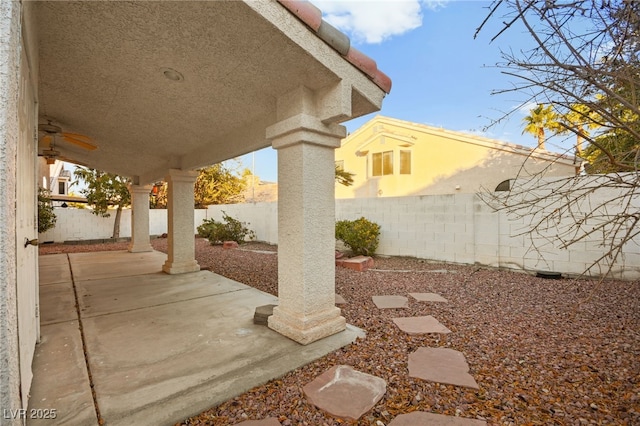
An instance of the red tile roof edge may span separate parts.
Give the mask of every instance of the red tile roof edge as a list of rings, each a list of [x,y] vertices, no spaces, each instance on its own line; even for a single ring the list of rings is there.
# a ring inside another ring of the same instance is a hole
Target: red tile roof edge
[[[321,10],[311,3],[307,1],[293,0],[276,0],[283,6],[316,33],[321,39],[344,57],[348,61],[366,75],[379,87],[386,93],[390,93],[392,82],[390,78],[381,71],[377,69],[377,64],[373,59],[350,46],[337,45],[335,41],[327,39],[319,31],[321,25],[326,26],[331,26],[327,22],[322,20],[322,14]],[[345,47],[349,48],[346,55],[340,51],[347,50]],[[345,35],[346,39],[350,44],[349,38]]]

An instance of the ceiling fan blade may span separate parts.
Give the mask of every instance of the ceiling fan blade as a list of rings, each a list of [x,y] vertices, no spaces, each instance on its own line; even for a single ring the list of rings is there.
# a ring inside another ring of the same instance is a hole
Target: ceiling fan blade
[[[76,133],[67,132],[63,132],[62,135],[64,136],[68,136],[77,139],[85,141],[89,143],[90,141],[91,143],[91,138],[85,135]]]
[[[64,133],[62,139],[67,142],[78,146],[84,149],[92,151],[98,147],[88,142],[92,139],[85,136],[68,133]]]
[[[48,146],[52,145],[51,144],[52,139],[53,139],[51,135],[47,134],[42,137],[41,141],[47,145]]]

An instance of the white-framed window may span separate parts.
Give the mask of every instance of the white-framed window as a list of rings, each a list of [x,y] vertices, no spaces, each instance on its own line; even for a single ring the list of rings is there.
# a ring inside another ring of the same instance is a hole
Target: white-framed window
[[[400,150],[400,174],[411,174],[411,151],[409,150]]]
[[[393,175],[393,151],[384,151],[386,152],[372,153],[372,176]]]

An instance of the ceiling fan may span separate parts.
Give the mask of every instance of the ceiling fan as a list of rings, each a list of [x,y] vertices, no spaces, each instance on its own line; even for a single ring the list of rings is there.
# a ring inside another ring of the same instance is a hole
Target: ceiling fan
[[[91,143],[92,141],[90,137],[80,134],[67,132],[63,132],[61,127],[53,123],[53,119],[46,118],[47,123],[39,123],[38,128],[39,132],[43,135],[40,140],[47,147],[42,151],[42,155],[46,158],[48,164],[54,164],[56,159],[60,156],[61,152],[55,149],[55,145],[56,141],[62,141],[79,147],[86,150],[91,151],[97,149],[97,146]]]

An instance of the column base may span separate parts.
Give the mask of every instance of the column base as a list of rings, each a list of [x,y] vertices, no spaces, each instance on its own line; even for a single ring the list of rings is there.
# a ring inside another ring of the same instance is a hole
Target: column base
[[[163,272],[170,274],[179,274],[200,271],[200,267],[196,260],[185,262],[170,262],[168,259],[164,264],[162,268]]]
[[[275,307],[273,311],[273,315],[268,318],[268,326],[275,331],[303,345],[306,345],[321,339],[340,332],[346,329],[346,319],[340,315],[340,309],[334,306],[330,309],[321,313],[311,317],[307,316],[302,318],[282,310],[281,307]]]
[[[132,253],[146,252],[150,252],[153,251],[153,247],[149,244],[145,244],[130,244],[128,247],[128,251]]]

